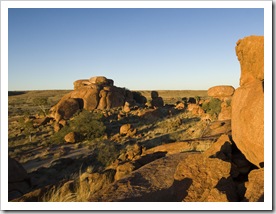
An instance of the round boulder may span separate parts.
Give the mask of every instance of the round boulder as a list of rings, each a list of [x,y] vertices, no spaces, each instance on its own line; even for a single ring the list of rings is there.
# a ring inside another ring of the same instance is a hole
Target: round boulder
[[[223,85],[221,86],[216,86],[209,88],[207,92],[208,94],[208,96],[213,97],[229,97],[233,95],[235,91],[235,88],[232,86]]]
[[[122,135],[133,136],[136,132],[136,128],[135,130],[131,124],[125,124],[121,126],[120,129],[120,135]]]
[[[79,134],[74,132],[71,132],[67,134],[64,138],[64,140],[68,143],[75,143],[79,141],[80,139],[80,138]]]

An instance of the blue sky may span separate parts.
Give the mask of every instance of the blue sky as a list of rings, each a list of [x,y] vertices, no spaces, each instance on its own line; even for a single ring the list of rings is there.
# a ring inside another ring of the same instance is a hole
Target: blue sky
[[[251,35],[264,35],[264,18],[263,9],[187,9],[183,8],[169,9],[53,9],[19,9],[9,8],[9,35],[8,90],[34,90],[57,89],[73,89],[73,81],[80,79],[85,79],[95,76],[105,76],[114,80],[115,85],[133,90],[206,90],[215,85],[231,85],[238,88],[240,73],[240,66],[235,53],[236,42],[243,37]]]

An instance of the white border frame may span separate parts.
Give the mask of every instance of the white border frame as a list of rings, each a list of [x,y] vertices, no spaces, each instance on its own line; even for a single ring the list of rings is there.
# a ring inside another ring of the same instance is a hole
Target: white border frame
[[[2,1],[1,4],[1,176],[1,210],[272,210],[272,1]],[[164,203],[156,202],[152,203],[134,202],[103,202],[99,203],[93,202],[83,202],[79,203],[59,202],[54,203],[52,202],[45,203],[41,202],[8,202],[8,169],[7,165],[8,155],[8,122],[8,80],[8,8],[263,8],[264,10],[265,62],[265,110],[265,167],[265,179],[264,202],[260,202],[242,203],[238,202],[226,203],[222,202],[216,203],[211,202],[207,203],[196,202],[190,203],[168,202]]]

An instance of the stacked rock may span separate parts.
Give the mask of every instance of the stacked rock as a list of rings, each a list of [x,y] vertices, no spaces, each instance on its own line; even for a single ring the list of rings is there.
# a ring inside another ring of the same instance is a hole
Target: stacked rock
[[[220,86],[216,86],[209,88],[207,93],[208,95],[208,96],[219,99],[222,101],[221,106],[221,111],[218,116],[218,120],[227,120],[231,119],[231,103],[232,97],[235,91],[235,88],[231,86],[226,85],[222,85]]]
[[[56,105],[51,108],[50,113],[53,118],[57,121],[64,119],[66,120],[70,118],[80,109],[85,109],[89,111],[96,109],[102,109],[100,110],[109,109],[116,107],[124,106],[125,102],[134,100],[133,99],[132,93],[127,89],[114,86],[114,81],[103,76],[98,76],[88,79],[78,80],[74,82],[74,90],[63,97]]]

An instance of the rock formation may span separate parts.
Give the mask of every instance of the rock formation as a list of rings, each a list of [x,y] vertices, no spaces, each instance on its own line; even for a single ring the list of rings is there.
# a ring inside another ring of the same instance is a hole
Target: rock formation
[[[216,86],[209,88],[207,92],[208,96],[219,98],[224,97],[229,97],[233,95],[235,90],[232,86],[229,86],[224,85],[220,86]]]
[[[240,82],[240,86],[243,86],[247,84],[256,80],[263,81],[264,79],[264,37],[262,36],[249,36],[242,39],[238,40],[236,47],[236,54],[240,63],[241,71]]]
[[[51,108],[50,113],[53,118],[57,121],[59,121],[63,119],[67,120],[73,116],[79,109],[85,109],[89,111],[96,109],[109,109],[115,107],[124,106],[125,102],[133,100],[132,93],[127,89],[114,86],[114,81],[102,76],[98,76],[83,80],[78,80],[74,82],[74,90],[63,97],[56,105]]]
[[[231,103],[232,97],[235,91],[235,88],[231,86],[223,85],[219,86],[216,86],[209,88],[207,92],[208,94],[208,96],[219,99],[222,101],[221,106],[221,111],[218,116],[218,120],[227,120],[231,119]]]
[[[8,162],[8,188],[9,200],[11,200],[13,199],[21,196],[30,190],[31,186],[31,181],[26,171],[20,163],[14,159],[9,157]]]
[[[263,36],[250,36],[240,40],[237,42],[236,51],[241,67],[240,87],[234,93],[232,101],[232,131],[233,139],[237,146],[249,161],[258,167],[262,167],[264,160],[264,92],[263,88],[264,80],[264,42]]]

